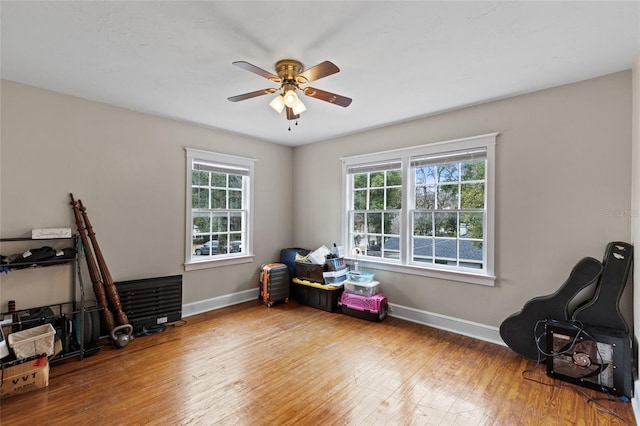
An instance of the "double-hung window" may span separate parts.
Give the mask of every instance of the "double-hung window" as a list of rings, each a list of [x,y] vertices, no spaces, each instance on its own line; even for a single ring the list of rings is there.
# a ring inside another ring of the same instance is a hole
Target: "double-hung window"
[[[487,254],[483,251],[486,208],[486,146],[474,149],[412,157],[410,165],[413,188],[412,195],[413,207],[411,211],[411,235],[412,249],[410,253],[410,262],[483,270]]]
[[[400,237],[400,227],[402,211],[402,162],[396,159],[391,159],[387,162],[354,165],[348,168],[347,172],[351,178],[350,192],[352,197],[350,205],[349,219],[351,224],[349,238],[352,243],[352,248],[356,248],[365,256],[389,259],[399,259],[399,246],[390,242],[398,242]]]
[[[347,251],[353,256],[357,253],[360,262],[371,267],[434,277],[492,285],[494,280],[493,258],[495,141],[497,133],[474,137],[344,158],[345,187],[343,228]]]
[[[187,148],[187,214],[186,263],[187,269],[199,267],[233,263],[244,261],[251,251],[251,194],[254,160],[247,158]]]

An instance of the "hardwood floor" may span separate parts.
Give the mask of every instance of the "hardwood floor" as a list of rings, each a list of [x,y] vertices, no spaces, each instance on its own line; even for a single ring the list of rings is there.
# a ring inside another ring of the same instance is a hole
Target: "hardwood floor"
[[[0,423],[7,425],[78,425],[82,424],[119,425],[472,425],[608,425],[635,424],[631,404],[620,400],[589,402],[587,397],[604,398],[605,394],[546,377],[544,366],[539,366],[527,376],[554,386],[547,386],[521,378],[522,371],[536,366],[504,347],[390,317],[378,324],[337,313],[329,313],[292,302],[268,308],[257,301],[242,304],[187,318],[186,324],[155,335],[136,338],[124,349],[116,350],[107,341],[98,353],[81,361],[74,359],[52,364],[49,387],[1,400]],[[599,406],[621,416],[599,410]]]

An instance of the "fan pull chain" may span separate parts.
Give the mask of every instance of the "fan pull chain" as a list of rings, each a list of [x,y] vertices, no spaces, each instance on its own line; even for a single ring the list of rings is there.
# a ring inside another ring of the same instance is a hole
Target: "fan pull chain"
[[[291,131],[290,121],[289,119],[289,124],[288,131]],[[295,124],[297,127],[298,123],[297,119],[296,118]]]

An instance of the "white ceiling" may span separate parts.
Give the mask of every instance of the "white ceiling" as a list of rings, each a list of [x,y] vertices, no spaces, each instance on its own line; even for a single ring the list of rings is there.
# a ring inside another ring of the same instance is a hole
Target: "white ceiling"
[[[68,1],[1,1],[1,54],[0,71],[2,78],[134,110],[231,131],[292,147],[466,106],[595,77],[631,68],[640,54],[640,1],[564,2],[512,2],[324,1],[318,2],[296,1],[202,1],[190,2],[130,1],[84,2]],[[354,102],[347,108],[301,96],[308,108],[290,132],[284,113],[279,115],[267,106],[272,94],[231,104],[227,97],[278,85],[231,64],[242,59],[271,72],[277,59],[296,58],[307,68],[326,60],[334,62],[342,71],[312,83],[313,87],[351,97]]]

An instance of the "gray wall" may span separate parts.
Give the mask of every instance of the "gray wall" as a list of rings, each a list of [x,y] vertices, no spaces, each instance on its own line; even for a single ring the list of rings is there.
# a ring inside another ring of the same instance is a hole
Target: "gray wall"
[[[582,257],[591,256],[601,260],[607,242],[615,240],[630,241],[631,135],[631,71],[626,71],[595,79],[489,103],[298,148],[294,152],[294,196],[296,203],[294,222],[294,242],[299,246],[313,248],[339,241],[341,208],[340,157],[429,143],[499,131],[496,149],[496,286],[491,287],[378,271],[376,277],[392,303],[497,327],[505,317],[517,311],[532,297],[553,293],[566,279],[572,268]]]
[[[292,203],[292,149],[233,134],[143,114],[2,80],[1,93],[2,127],[1,131],[0,232],[1,237],[30,237],[32,228],[66,226],[76,229],[69,201],[70,192],[84,202],[114,281],[177,274],[183,274],[184,288],[183,302],[188,303],[249,289],[257,288],[257,272],[260,265],[278,258],[280,248],[291,245]],[[255,259],[253,263],[187,272],[183,271],[185,219],[185,146],[255,158]],[[36,272],[14,271],[1,277],[0,311],[6,311],[6,300],[16,300],[19,308],[59,302],[66,298],[68,283],[65,269],[56,267]],[[14,246],[4,244],[0,250],[4,254],[14,253]],[[85,282],[91,287],[90,279],[85,274]]]
[[[293,149],[232,134],[168,120],[8,82],[2,81],[2,131],[0,189],[0,236],[28,236],[32,227],[70,226],[75,229],[68,201],[69,191],[84,201],[115,280],[184,273],[184,303],[191,303],[256,287],[258,265],[276,259],[281,247],[294,246],[313,248],[340,240],[341,157],[500,131],[497,142],[496,287],[488,287],[400,274],[378,273],[383,289],[393,303],[495,327],[532,297],[553,292],[566,278],[574,264],[584,256],[602,257],[607,241],[630,239],[631,141],[631,71],[608,76],[429,117]],[[183,273],[185,146],[256,157],[256,180],[255,261],[248,264]],[[0,307],[13,298],[23,307],[59,298],[65,290],[63,272],[46,272],[62,284],[37,294],[25,274],[17,271],[1,277]]]

